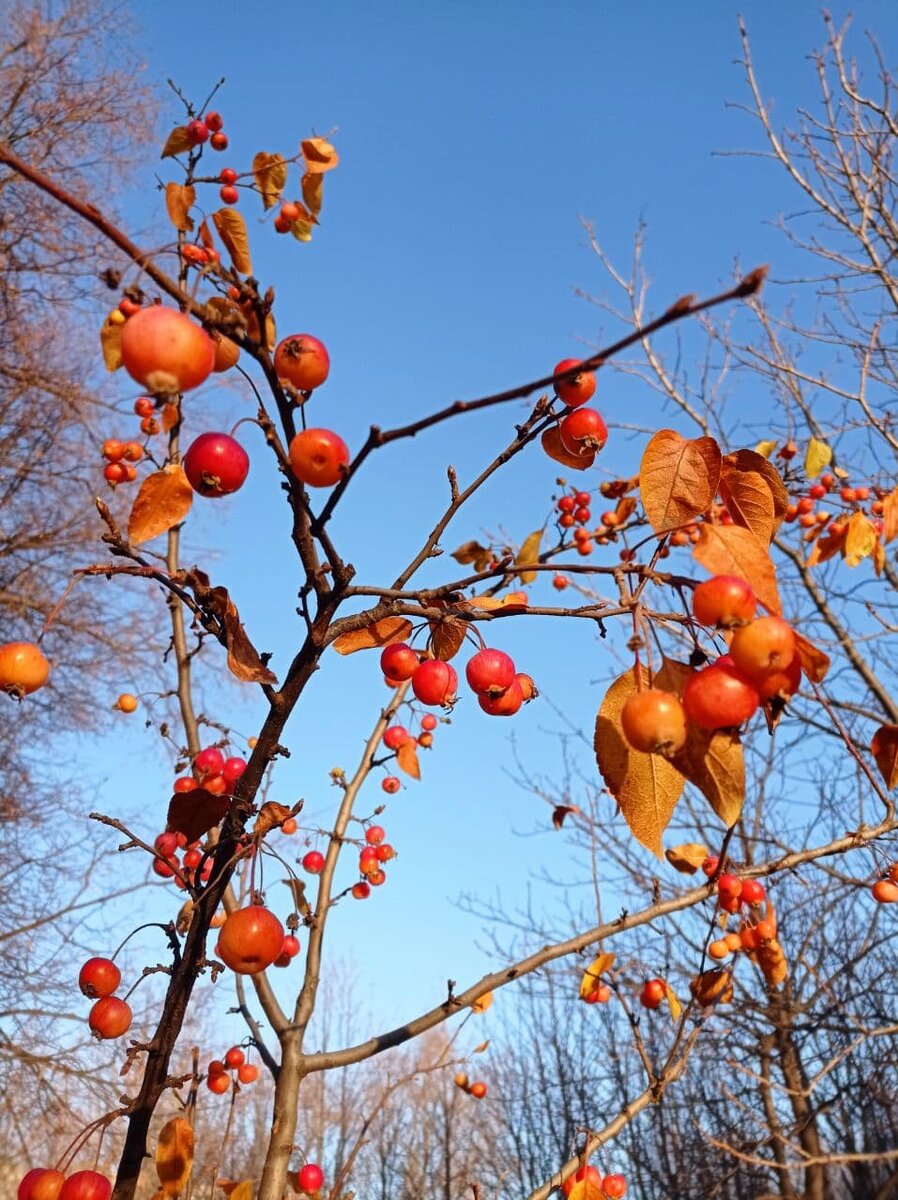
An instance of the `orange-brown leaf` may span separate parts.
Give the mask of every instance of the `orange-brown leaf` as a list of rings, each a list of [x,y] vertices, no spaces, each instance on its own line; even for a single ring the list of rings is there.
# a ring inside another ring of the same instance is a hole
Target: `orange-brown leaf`
[[[708,848],[705,844],[693,843],[684,843],[668,848],[665,852],[665,858],[679,872],[690,875],[695,874],[709,854]]]
[[[816,539],[807,560],[808,567],[812,567],[828,560],[838,554],[843,553],[847,532],[847,523],[839,523],[834,529]]]
[[[251,1180],[245,1180],[237,1182],[219,1180],[217,1186],[224,1191],[229,1200],[253,1200],[253,1184]]]
[[[883,510],[882,517],[883,525],[882,540],[886,545],[898,535],[898,487],[883,498]]]
[[[233,676],[242,682],[276,684],[278,678],[263,662],[261,657],[249,638],[241,622],[236,606],[229,601],[223,619],[225,628],[227,648],[227,665]]]
[[[182,467],[178,465],[170,465],[147,477],[142,484],[133,504],[128,523],[128,536],[131,543],[141,543],[151,539],[181,523],[190,511],[194,494]]]
[[[595,991],[601,982],[601,975],[609,970],[615,959],[615,954],[611,952],[603,952],[596,957],[585,970],[581,978],[579,989],[579,995],[581,999],[585,999]]]
[[[703,1007],[709,1007],[717,1003],[727,1003],[732,1000],[734,992],[731,972],[725,969],[715,969],[704,972],[691,981],[690,990],[697,1003]]]
[[[830,659],[828,655],[803,635],[795,630],[796,649],[799,656],[802,670],[807,678],[814,683],[821,683],[825,678],[830,667]]]
[[[774,565],[766,545],[749,530],[737,525],[726,526],[703,523],[700,528],[700,537],[693,550],[693,557],[713,575],[735,575],[751,584],[760,603],[772,614],[780,616],[781,608]]]
[[[227,813],[231,802],[229,797],[214,795],[204,788],[198,787],[186,792],[174,794],[170,802],[167,817],[168,826],[171,830],[183,833],[189,842],[198,840],[218,824]]]
[[[252,169],[256,185],[262,197],[264,209],[267,210],[277,204],[286,184],[288,172],[287,164],[280,155],[263,152],[258,152],[253,158]]]
[[[252,265],[246,226],[243,216],[235,209],[226,207],[213,212],[212,217],[218,234],[228,251],[235,270],[243,274],[252,274]]]
[[[181,1117],[176,1117],[166,1123],[160,1131],[157,1143],[155,1158],[157,1172],[163,1194],[167,1196],[176,1196],[185,1187],[192,1168],[194,1149],[194,1131],[189,1122]]]
[[[101,348],[105,366],[108,371],[112,372],[122,367],[121,341],[124,322],[118,309],[114,309],[105,319],[100,332]]]
[[[188,135],[186,126],[178,126],[171,130],[167,138],[160,156],[162,159],[179,155],[188,151],[191,147],[192,143]]]
[[[631,496],[623,496],[617,503],[615,508],[616,526],[618,528],[624,524],[636,510],[638,506],[637,500]]]
[[[396,764],[403,772],[416,780],[420,779],[420,768],[415,740],[410,740],[400,745],[396,752]]]
[[[650,523],[656,533],[663,533],[686,524],[708,509],[717,493],[721,466],[721,451],[716,441],[708,436],[690,440],[671,430],[661,430],[651,438],[645,450],[640,467],[640,488],[643,505]]]
[[[744,449],[725,456],[722,462],[719,491],[735,523],[751,530],[763,541],[769,543],[775,534],[789,506],[789,497],[778,471],[766,458],[754,451]]]
[[[195,190],[193,186],[170,182],[166,184],[165,202],[168,215],[175,229],[181,232],[186,232],[193,229],[194,223],[188,212],[195,202]]]
[[[490,548],[482,546],[477,540],[471,540],[461,545],[456,551],[452,552],[451,557],[461,565],[473,565],[475,572],[479,573],[487,569],[488,565],[493,559],[493,553]]]
[[[898,725],[887,724],[880,727],[873,736],[871,744],[871,752],[888,789],[893,790],[898,784]]]
[[[335,168],[339,162],[339,157],[333,145],[324,138],[313,137],[302,141],[301,150],[306,166],[307,173],[314,174],[322,174]]]
[[[684,787],[684,777],[663,757],[631,750],[623,735],[620,715],[625,702],[636,690],[636,673],[631,669],[616,679],[605,694],[596,721],[594,743],[599,769],[607,787],[617,802],[631,831],[638,841],[660,858],[663,854],[661,839]]]
[[[553,425],[544,431],[541,437],[541,446],[545,453],[555,461],[570,469],[579,470],[585,470],[592,466],[595,460],[596,454],[594,450],[589,450],[583,454],[573,454],[562,444],[558,425]]]
[[[558,805],[554,807],[552,815],[552,824],[555,829],[562,829],[565,818],[569,815],[581,815],[581,809],[575,805]]]
[[[163,407],[161,413],[161,427],[164,433],[168,433],[178,422],[180,418],[180,408],[177,403],[167,402]]]
[[[847,567],[855,567],[865,558],[872,554],[877,540],[877,534],[874,525],[863,511],[857,510],[851,516],[848,522],[843,550],[843,557]]]
[[[494,998],[492,991],[488,991],[472,1002],[471,1007],[474,1012],[480,1014],[486,1011],[492,1006]]]
[[[252,836],[257,841],[261,839],[270,831],[279,826],[290,817],[292,811],[289,807],[273,801],[268,801],[263,804],[256,819],[252,831]]]
[[[468,628],[468,624],[456,617],[448,616],[431,622],[431,635],[430,648],[435,658],[445,661],[450,661],[458,652],[464,643]]]
[[[317,216],[321,209],[323,197],[323,173],[307,173],[302,176],[301,184],[303,200],[310,213]]]
[[[393,643],[404,642],[411,634],[413,629],[412,622],[403,617],[386,617],[368,626],[338,636],[333,643],[333,649],[343,656],[365,649],[382,648]]]
[[[787,962],[781,945],[778,939],[774,938],[759,943],[756,950],[757,961],[767,984],[771,987],[776,987],[786,980],[788,972]]]

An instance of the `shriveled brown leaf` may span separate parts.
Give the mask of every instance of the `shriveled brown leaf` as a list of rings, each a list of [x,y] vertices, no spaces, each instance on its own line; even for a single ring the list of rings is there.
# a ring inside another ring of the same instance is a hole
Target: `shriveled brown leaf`
[[[898,725],[886,724],[879,728],[873,736],[871,743],[871,752],[888,790],[893,790],[898,784]]]
[[[365,649],[383,648],[388,645],[405,641],[411,634],[413,629],[412,622],[403,617],[386,617],[368,626],[343,634],[336,638],[332,644],[335,651],[343,656]]]
[[[301,185],[304,204],[313,215],[317,216],[321,209],[323,198],[323,173],[305,173],[302,178]]]
[[[188,135],[186,126],[177,126],[170,131],[161,153],[160,158],[173,157],[186,152],[191,148],[192,144]]]
[[[471,1053],[477,1054],[484,1053],[488,1048],[490,1044],[490,1040],[487,1040],[475,1046]]]
[[[255,310],[249,309],[244,314],[246,321],[246,330],[249,337],[260,344],[263,344],[262,332]],[[264,344],[270,348],[274,347],[277,338],[275,319],[273,313],[269,311],[265,316],[265,331]]]
[[[751,584],[760,603],[773,615],[780,615],[782,610],[777,585],[776,570],[766,545],[749,530],[737,525],[726,526],[702,523],[699,538],[693,549],[693,557],[713,575],[735,575]]]
[[[214,212],[212,218],[217,231],[230,256],[233,267],[241,274],[252,274],[252,264],[246,225],[242,214],[234,208],[225,207]]]
[[[412,739],[397,747],[396,756],[396,764],[404,773],[417,780],[421,777],[416,743]]]
[[[552,815],[552,824],[555,829],[562,829],[565,818],[569,815],[580,815],[582,811],[579,806],[573,805],[558,805],[554,807]]]
[[[665,858],[679,872],[690,875],[694,875],[709,855],[709,851],[706,845],[698,843],[682,843],[665,850]]]
[[[300,879],[291,877],[292,878],[282,880],[290,889],[293,896],[293,900],[296,910],[301,916],[306,917],[310,915],[312,911],[311,907],[305,895],[305,881]]]
[[[721,451],[714,438],[705,437],[689,440],[672,430],[661,430],[650,439],[643,455],[640,468],[640,488],[643,506],[649,521],[656,533],[663,533],[686,524],[709,508],[717,492],[721,467]]]
[[[229,797],[215,795],[203,788],[198,787],[189,791],[174,794],[170,802],[167,817],[168,826],[171,830],[182,833],[187,837],[188,842],[196,841],[218,825],[229,809],[231,802]]]
[[[159,1133],[155,1155],[156,1168],[163,1194],[169,1196],[175,1196],[185,1187],[192,1168],[195,1141],[193,1128],[187,1120],[181,1117],[175,1117],[166,1123]]]
[[[291,809],[285,805],[271,801],[263,803],[252,829],[252,837],[257,841],[262,839],[268,832],[282,824],[291,814]]]
[[[639,476],[634,476],[627,479],[619,479],[607,481],[603,481],[599,486],[600,493],[604,498],[616,500],[624,496],[629,492],[638,488],[639,484]]]
[[[464,543],[451,553],[451,557],[461,565],[473,565],[475,573],[479,573],[487,569],[494,556],[492,550],[483,546],[476,539]]]
[[[592,466],[595,460],[596,452],[588,449],[582,454],[572,454],[562,443],[559,429],[557,425],[553,425],[544,431],[541,437],[541,445],[543,450],[550,458],[570,469],[579,470],[585,470]]]
[[[203,217],[198,229],[198,234],[200,242],[205,249],[210,250],[215,248],[215,243],[208,225],[207,220]],[[230,305],[230,301],[226,301],[223,297],[212,297],[207,303],[211,305],[216,303],[224,305]]]
[[[456,617],[447,616],[431,622],[431,635],[430,648],[435,658],[445,661],[451,661],[456,655],[464,643],[468,629],[468,623]]]
[[[789,496],[779,472],[766,458],[752,450],[744,449],[725,456],[722,461],[719,491],[735,523],[751,530],[764,542],[770,543],[784,517],[789,505]]]
[[[631,496],[625,496],[618,500],[615,508],[616,526],[618,528],[625,523],[636,510],[638,506],[637,500]]]
[[[603,952],[596,957],[585,970],[581,978],[579,989],[579,995],[581,999],[585,999],[595,991],[601,982],[601,976],[611,968],[615,959],[615,954],[611,952]]]
[[[193,220],[188,213],[195,201],[195,188],[190,185],[184,185],[169,181],[166,185],[165,198],[167,213],[175,229],[181,232],[191,231],[194,227]]]
[[[167,402],[162,409],[160,417],[160,421],[163,432],[168,433],[177,423],[180,418],[180,408],[177,403]]]
[[[802,634],[795,630],[796,649],[799,656],[802,670],[807,678],[815,683],[822,683],[829,670],[831,663],[829,656]]]
[[[133,503],[128,523],[128,537],[131,542],[137,544],[147,541],[183,522],[191,508],[194,492],[181,465],[170,465],[145,478]]]
[[[100,331],[101,348],[105,366],[108,371],[112,372],[122,367],[121,341],[124,322],[120,319],[121,315],[116,308],[105,319]]]
[[[175,923],[176,932],[182,936],[186,934],[189,929],[192,922],[194,911],[194,905],[192,900],[187,900],[182,906],[177,915]]]
[[[851,516],[848,522],[843,549],[843,556],[845,563],[848,567],[855,567],[864,559],[871,555],[878,539],[874,525],[863,511],[857,510]]]
[[[663,854],[661,840],[684,787],[684,776],[661,755],[640,753],[631,749],[623,736],[620,715],[625,702],[637,691],[635,671],[629,670],[614,681],[606,693],[599,710],[595,728],[594,745],[600,772],[608,789],[616,800],[631,831],[640,843],[661,858]]]
[[[703,1007],[710,1007],[717,1003],[729,1003],[733,998],[734,991],[732,983],[732,973],[725,969],[713,969],[702,973],[691,981],[690,990],[697,1003]]]
[[[243,682],[268,683],[273,684],[277,682],[277,677],[263,662],[260,655],[251,642],[240,620],[239,614],[226,588],[220,586],[211,588],[208,576],[196,567],[184,573],[184,579],[202,605],[210,609],[219,620],[225,636],[228,668],[235,677]]]
[[[253,174],[256,185],[262,197],[264,209],[267,210],[278,203],[287,181],[288,169],[287,164],[281,155],[264,152],[259,152],[253,157],[252,168]]]
[[[531,583],[536,579],[538,572],[527,568],[539,564],[539,553],[542,536],[542,528],[529,534],[522,544],[515,560],[515,564],[520,581],[525,584]]]
[[[788,967],[786,958],[781,945],[777,938],[773,938],[758,944],[756,951],[757,962],[767,984],[773,988],[784,982],[788,974]]]
[[[339,157],[332,143],[322,137],[312,137],[301,142],[301,152],[305,161],[307,174],[322,174],[335,168],[339,162]]]

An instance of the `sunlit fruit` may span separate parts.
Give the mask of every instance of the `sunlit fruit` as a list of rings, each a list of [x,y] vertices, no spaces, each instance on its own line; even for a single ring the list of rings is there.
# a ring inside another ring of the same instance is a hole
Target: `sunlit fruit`
[[[766,896],[766,892],[764,886],[758,880],[751,879],[742,881],[742,887],[740,899],[745,904],[755,904],[763,902]]]
[[[446,705],[454,700],[457,689],[457,674],[451,664],[437,659],[422,662],[413,674],[411,681],[413,690],[418,700],[427,705]]]
[[[584,370],[569,379],[556,382],[555,387],[556,394],[561,398],[568,407],[575,408],[589,401],[596,390],[596,380],[593,371]],[[559,362],[552,372],[556,375],[579,366],[581,360],[569,358]]]
[[[485,1097],[488,1089],[486,1083],[481,1081],[477,1081],[470,1084],[469,1090],[469,1094],[476,1099],[481,1099]]]
[[[236,342],[218,331],[213,331],[209,334],[214,344],[215,350],[213,369],[214,373],[221,373],[233,367],[239,359],[240,349]]]
[[[621,723],[626,740],[632,748],[646,753],[674,754],[684,746],[687,735],[686,715],[680,700],[674,694],[658,689],[650,688],[630,695],[621,712]]]
[[[686,683],[683,693],[683,705],[688,720],[702,729],[709,730],[739,726],[753,715],[760,703],[758,691],[749,680],[730,667],[721,665],[719,661],[694,673]]]
[[[236,1046],[230,1048],[226,1053],[224,1057],[224,1065],[230,1069],[235,1069],[240,1067],[245,1061],[245,1054],[242,1048]]]
[[[627,1185],[625,1177],[620,1174],[609,1174],[604,1177],[602,1181],[602,1189],[609,1200],[619,1200],[626,1195]]]
[[[608,436],[607,426],[599,413],[595,410],[587,408],[577,408],[562,420],[558,428],[562,445],[570,453],[583,459],[599,451],[605,446]]]
[[[58,1200],[109,1200],[112,1192],[112,1184],[106,1177],[93,1170],[78,1171],[69,1176],[59,1193]]]
[[[275,371],[279,378],[287,381],[300,391],[310,391],[322,385],[328,377],[330,362],[326,347],[320,340],[308,334],[294,334],[283,339],[276,348],[274,358]]]
[[[207,432],[198,436],[192,443],[184,456],[183,467],[189,481],[195,491],[207,498],[216,498],[236,492],[245,482],[249,469],[249,457],[239,442],[226,433],[216,432]]]
[[[31,694],[46,684],[50,671],[49,663],[37,645],[27,642],[10,642],[0,646],[0,688],[13,694],[24,695]]]
[[[515,664],[509,655],[498,649],[484,647],[467,662],[465,671],[467,683],[476,694],[496,695],[502,693],[511,685],[515,676]]]
[[[405,727],[397,725],[393,725],[386,728],[383,735],[383,739],[384,744],[388,749],[395,750],[407,742],[411,741],[411,735]]]
[[[121,349],[123,364],[130,375],[147,390],[154,393],[171,393],[187,391],[201,385],[212,372],[215,359],[215,347],[211,338],[197,323],[180,311],[158,305],[152,305],[142,309],[127,320],[122,330]]]
[[[114,996],[108,995],[96,1001],[90,1012],[88,1022],[92,1031],[102,1039],[112,1039],[122,1036],[130,1027],[133,1018],[130,1006],[123,1000]]]
[[[492,716],[513,716],[519,711],[524,702],[524,694],[516,675],[509,686],[502,692],[494,694],[486,693],[478,696],[479,707],[485,712]]]
[[[737,629],[730,645],[729,652],[737,669],[750,679],[762,678],[774,671],[785,670],[792,663],[796,652],[795,635],[790,625],[779,617],[765,616]]]
[[[329,487],[339,482],[350,460],[349,448],[341,437],[331,430],[319,428],[310,428],[297,433],[290,443],[289,454],[291,469],[301,482],[312,487]]]
[[[878,903],[893,903],[898,902],[898,885],[890,880],[880,879],[872,886],[871,891],[874,898]]]
[[[119,711],[128,714],[133,713],[138,707],[139,703],[138,699],[135,695],[128,693],[124,693],[118,696],[115,706]]]
[[[102,957],[92,957],[85,962],[80,971],[78,980],[79,988],[84,995],[92,999],[100,999],[110,995],[118,988],[121,980],[121,974],[119,969],[112,960]]]
[[[50,1168],[34,1168],[26,1173],[20,1182],[18,1187],[16,1200],[57,1200],[60,1191],[65,1181],[65,1177],[60,1171]]]
[[[229,1090],[231,1083],[231,1077],[225,1073],[220,1072],[216,1073],[211,1073],[207,1075],[206,1083],[207,1089],[216,1094],[220,1095],[225,1093]]]
[[[576,1184],[583,1184],[586,1193],[599,1188],[601,1184],[601,1174],[596,1167],[589,1165],[578,1167],[576,1172],[569,1176],[562,1186],[562,1195],[569,1198]]]
[[[642,1006],[648,1009],[657,1009],[666,996],[666,986],[662,980],[656,978],[646,981],[641,991],[639,999]]]
[[[381,654],[380,665],[384,674],[392,679],[404,681],[410,679],[420,662],[417,652],[405,643],[394,643],[384,648]]]
[[[297,1182],[300,1190],[310,1194],[315,1194],[321,1188],[324,1178],[323,1172],[318,1164],[312,1163],[307,1163],[298,1171]]]
[[[258,1067],[253,1064],[246,1063],[238,1068],[237,1076],[240,1083],[247,1084],[254,1082],[258,1077],[259,1072]]]
[[[754,618],[756,609],[756,598],[753,588],[745,581],[735,576],[720,575],[699,584],[693,594],[693,613],[701,624],[712,627],[731,628],[745,624]]]
[[[323,854],[316,850],[311,850],[302,859],[302,865],[305,870],[311,874],[318,874],[322,871],[325,864],[325,859]]]
[[[251,905],[235,911],[228,916],[219,933],[218,954],[224,963],[238,974],[254,975],[271,965],[281,952],[284,935],[283,927],[277,917],[262,905]]]

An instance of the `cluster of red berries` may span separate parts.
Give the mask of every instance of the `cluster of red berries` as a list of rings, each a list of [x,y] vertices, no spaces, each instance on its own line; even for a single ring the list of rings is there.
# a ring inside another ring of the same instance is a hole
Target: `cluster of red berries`
[[[85,962],[80,971],[78,981],[81,992],[87,997],[95,1001],[90,1011],[88,1019],[89,1027],[96,1037],[103,1040],[118,1038],[129,1030],[133,1017],[132,1011],[126,1001],[114,995],[121,982],[121,972],[112,960],[102,957],[92,957]]]
[[[588,465],[607,443],[608,432],[605,422],[597,410],[584,407],[597,388],[594,371],[582,370],[571,378],[555,383],[555,393],[571,411],[560,420],[557,429],[557,436],[563,449],[571,456],[583,460]],[[556,374],[576,368],[579,364],[578,359],[565,359],[558,363],[552,374]]]
[[[256,1081],[259,1074],[258,1067],[246,1061],[246,1056],[242,1048],[234,1046],[227,1051],[222,1060],[211,1060],[207,1066],[206,1086],[212,1093],[220,1095],[226,1093],[230,1087],[233,1077],[227,1072],[236,1072],[236,1079],[241,1084],[247,1085]]]
[[[142,459],[144,452],[143,448],[138,442],[124,442],[117,439],[106,439],[102,445],[101,452],[106,462],[103,472],[104,477],[112,488],[121,483],[134,482],[137,478],[137,470],[135,464]]]
[[[465,672],[467,683],[477,696],[481,710],[498,717],[514,715],[523,705],[537,694],[532,678],[528,675],[517,672],[512,658],[502,651],[484,647],[468,661]],[[439,659],[425,658],[406,643],[393,643],[382,651],[380,662],[386,682],[393,687],[410,680],[415,697],[424,705],[449,707],[455,703],[458,685],[457,673],[451,663]],[[395,749],[407,738],[403,738],[390,747]]]
[[[423,748],[430,748],[433,744],[434,731],[438,724],[437,718],[431,713],[425,713],[421,719],[421,731],[416,737],[404,727],[399,725],[394,725],[387,728],[384,733],[383,740],[388,749],[396,751],[403,745],[411,743]],[[397,776],[388,773],[381,782],[382,789],[388,794],[395,794],[400,790],[401,782]],[[384,681],[392,687],[397,685],[388,678]]]
[[[812,540],[817,533],[826,532],[832,535],[837,535],[843,532],[852,513],[857,510],[857,506],[865,504],[871,498],[871,488],[867,486],[852,487],[839,483],[833,474],[826,473],[787,509],[784,518],[785,522],[797,522],[800,527],[810,530],[806,540]],[[884,510],[883,498],[888,492],[872,489],[877,493],[868,510],[876,532],[881,534],[883,527],[881,518]],[[837,497],[845,506],[851,506],[847,511],[834,517],[832,513],[822,510],[815,511],[816,504],[829,495],[833,500]]]
[[[761,916],[759,906],[766,901],[766,890],[758,880],[741,878],[733,873],[722,873],[717,880],[718,905],[727,914],[742,914],[739,930],[727,932],[708,946],[709,956],[719,961],[736,952],[752,953],[760,946],[775,939],[777,932],[777,922],[772,907],[768,905],[765,915]],[[701,866],[706,875],[713,876],[718,869],[719,861],[716,856],[709,856]]]
[[[891,865],[888,872],[888,877],[879,879],[872,885],[871,892],[875,900],[879,903],[898,903],[898,863]]]
[[[163,879],[175,879],[176,887],[185,888],[184,878],[195,885],[207,882],[213,869],[213,858],[209,856],[204,859],[204,852],[199,841],[188,843],[186,836],[182,832],[164,831],[155,837],[154,846],[158,856],[154,857],[152,867],[155,874]],[[178,858],[178,850],[183,850],[183,859]]]
[[[223,132],[223,117],[216,111],[209,111],[202,117],[190,121],[186,127],[186,133],[188,140],[193,147],[204,144],[208,141],[211,148],[217,151],[222,151],[228,148],[228,138]]]
[[[564,1197],[571,1197],[576,1185],[581,1185],[574,1194],[574,1200],[579,1195],[586,1196],[598,1200],[599,1196],[614,1200],[618,1200],[626,1195],[627,1185],[625,1177],[620,1174],[608,1174],[603,1177],[597,1168],[590,1166],[582,1166],[563,1183],[561,1190]]]
[[[20,1181],[17,1191],[17,1200],[109,1200],[112,1192],[112,1184],[106,1177],[93,1170],[76,1171],[67,1178],[61,1171],[51,1168],[33,1168]]]

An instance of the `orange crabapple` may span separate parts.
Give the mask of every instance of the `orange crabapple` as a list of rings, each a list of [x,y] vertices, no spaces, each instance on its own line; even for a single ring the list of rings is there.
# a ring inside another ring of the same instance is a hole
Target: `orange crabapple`
[[[628,698],[621,712],[621,722],[625,738],[633,749],[643,752],[670,755],[681,749],[686,741],[687,733],[686,714],[678,698],[671,693],[656,688],[650,688],[638,691]]]
[[[711,627],[730,628],[744,624],[754,618],[756,609],[756,598],[753,588],[739,577],[719,575],[700,583],[693,592],[693,613],[701,624]]]
[[[751,680],[760,679],[774,671],[783,670],[789,667],[796,654],[795,635],[790,625],[781,618],[774,616],[765,616],[737,629],[733,636],[729,651],[737,670]]]

